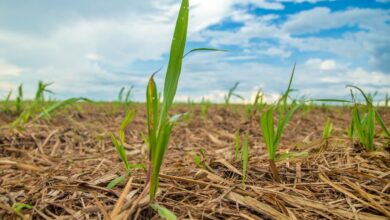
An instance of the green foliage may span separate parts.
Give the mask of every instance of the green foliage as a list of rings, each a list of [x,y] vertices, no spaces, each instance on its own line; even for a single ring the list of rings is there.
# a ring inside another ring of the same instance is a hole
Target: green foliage
[[[200,107],[201,115],[202,117],[206,118],[208,117],[209,107],[211,106],[211,102],[208,100],[207,100],[203,97],[201,101]]]
[[[241,152],[242,165],[243,169],[242,174],[242,182],[244,185],[247,177],[248,159],[249,155],[248,153],[249,149],[248,150],[249,146],[248,133],[248,131],[245,135],[243,144]]]
[[[16,213],[21,214],[21,211],[24,209],[31,209],[34,207],[31,205],[23,203],[17,203],[19,202],[15,203],[12,206],[12,207]]]
[[[129,103],[130,105],[131,99],[131,95],[134,88],[134,86],[132,86],[126,91],[126,87],[122,87],[119,92],[118,95],[118,102],[123,103],[127,106]],[[124,93],[126,92],[126,94]]]
[[[199,167],[206,167],[205,161],[206,157],[206,154],[204,149],[202,149],[204,148],[200,149],[200,154],[195,154],[194,156],[194,160],[195,164]]]
[[[12,88],[8,93],[3,104],[3,109],[2,111],[6,113],[11,113],[10,100],[12,93]]]
[[[159,100],[157,94],[157,89],[152,75],[150,78],[147,88],[147,115],[149,139],[149,148],[151,165],[150,190],[150,200],[153,201],[158,188],[159,178],[159,174],[165,152],[168,147],[170,136],[174,122],[179,118],[179,116],[169,119],[168,114],[174,99],[176,92],[179,78],[181,70],[187,33],[189,8],[188,0],[183,0],[180,9],[175,28],[174,35],[172,41],[169,60],[166,74],[164,84],[162,109],[159,113]]]
[[[239,84],[239,82],[236,82],[232,88],[230,88],[227,95],[225,95],[224,100],[225,100],[225,104],[228,105],[230,104],[231,99],[233,96],[238,98],[242,100],[244,100],[244,98],[240,95],[236,93],[235,92],[235,91],[237,88]]]
[[[236,132],[235,145],[235,157],[234,157],[236,161],[238,159],[238,155],[240,147],[240,136],[239,131]]]
[[[52,93],[52,91],[47,89],[48,87],[49,86],[53,84],[54,83],[44,83],[43,81],[39,81],[38,84],[38,88],[36,93],[34,102],[37,104],[43,104],[44,102],[45,97],[44,96],[45,93]]]
[[[124,165],[125,171],[128,173],[131,167],[128,161],[125,148],[124,146],[125,140],[125,131],[130,122],[131,122],[136,114],[136,111],[128,111],[119,128],[118,133],[119,139],[117,139],[111,132],[111,138],[117,152],[120,158]]]
[[[70,105],[76,103],[80,101],[92,102],[92,101],[86,98],[80,97],[78,98],[70,98],[62,101],[56,102],[51,105],[48,107],[43,109],[43,111],[38,115],[38,119],[39,118],[43,117],[50,118],[54,112],[64,107],[65,106]]]
[[[260,122],[263,133],[263,137],[266,144],[267,149],[270,162],[271,161],[275,161],[276,157],[276,153],[282,136],[283,131],[285,127],[292,117],[295,111],[299,109],[301,105],[297,105],[293,106],[288,110],[288,105],[287,101],[290,93],[292,91],[291,86],[295,70],[295,64],[289,81],[287,89],[280,99],[277,102],[276,106],[270,106],[263,114],[260,119]],[[275,108],[279,109],[279,118],[276,131],[275,132],[274,114]]]
[[[389,107],[389,104],[390,98],[388,93],[386,93],[385,100],[385,104],[384,105],[385,107]]]
[[[150,204],[150,208],[151,207],[156,211],[158,212],[159,216],[167,220],[176,220],[177,218],[177,217],[174,213],[162,206],[157,204]]]
[[[22,112],[22,107],[23,91],[23,84],[20,84],[18,88],[18,94],[16,98],[15,105],[16,109],[16,113],[18,113],[18,114]]]
[[[125,181],[126,175],[122,175],[114,179],[110,182],[108,184],[106,187],[109,189],[112,189],[118,185],[120,185],[124,183]]]
[[[357,104],[354,96],[351,90],[352,100],[354,104],[352,108],[352,122],[350,134],[352,138],[355,134],[360,142],[369,152],[375,150],[374,140],[375,134],[375,122],[377,122],[380,126],[384,132],[386,137],[390,137],[390,134],[383,121],[383,120],[375,108],[372,101],[372,96],[366,95],[362,89],[356,86],[352,85],[347,85],[347,87],[358,90],[363,96],[365,100],[366,104],[360,109],[358,104]],[[362,115],[361,110],[363,110],[363,114]]]
[[[330,118],[327,118],[327,120],[324,127],[323,132],[323,136],[322,134],[323,139],[329,139],[333,128],[333,124],[330,120]]]

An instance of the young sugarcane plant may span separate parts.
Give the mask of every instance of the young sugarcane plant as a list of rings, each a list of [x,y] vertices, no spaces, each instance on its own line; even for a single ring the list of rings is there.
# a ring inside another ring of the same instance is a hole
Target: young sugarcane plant
[[[238,98],[242,100],[244,100],[244,98],[240,95],[236,93],[235,92],[235,91],[237,88],[239,84],[239,82],[236,82],[233,87],[229,89],[228,94],[224,96],[225,104],[228,106],[230,103],[231,99],[233,96]]]
[[[262,127],[263,136],[267,149],[269,160],[270,169],[273,177],[276,182],[280,182],[279,174],[275,163],[276,159],[276,155],[283,131],[285,127],[292,117],[294,113],[301,105],[296,105],[287,111],[287,103],[288,95],[291,90],[291,86],[292,80],[294,75],[295,65],[291,75],[288,87],[286,91],[279,100],[276,105],[271,105],[263,114],[260,119],[261,129]],[[276,132],[274,126],[275,124],[273,119],[275,110],[279,110],[279,119],[277,125]],[[281,109],[280,107],[281,103],[283,105]]]
[[[179,78],[181,71],[183,57],[195,51],[223,51],[218,49],[206,48],[202,48],[192,49],[184,55],[188,24],[189,6],[188,0],[182,0],[180,9],[175,28],[171,46],[167,70],[164,81],[163,100],[160,107],[159,97],[154,79],[154,74],[150,77],[147,88],[146,96],[148,131],[149,157],[150,165],[148,172],[148,178],[145,184],[150,184],[149,193],[151,203],[155,198],[158,187],[160,170],[166,150],[167,150],[173,126],[175,123],[183,114],[179,114],[171,117],[169,117],[169,112],[173,103],[174,98],[176,94]]]
[[[390,138],[390,132],[386,127],[383,120],[375,108],[371,97],[366,95],[362,89],[356,86],[352,85],[347,85],[347,87],[353,88],[359,91],[363,96],[366,102],[366,105],[362,107],[364,107],[365,113],[362,115],[360,114],[359,107],[355,100],[353,93],[351,92],[352,100],[354,104],[352,108],[352,116],[351,135],[352,138],[355,133],[358,138],[360,142],[366,150],[371,151],[375,150],[374,140],[375,136],[375,122],[377,122],[385,133],[385,137]]]

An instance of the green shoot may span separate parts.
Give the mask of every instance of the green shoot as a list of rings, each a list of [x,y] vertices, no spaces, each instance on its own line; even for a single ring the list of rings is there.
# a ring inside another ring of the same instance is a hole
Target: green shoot
[[[22,111],[22,107],[23,91],[23,84],[20,84],[18,88],[18,95],[17,95],[15,104],[16,108],[16,113],[20,114]]]
[[[152,75],[150,78],[147,88],[146,96],[147,102],[147,115],[149,139],[149,158],[151,163],[150,178],[150,201],[154,200],[158,188],[159,180],[159,174],[164,155],[167,149],[173,125],[178,119],[180,116],[169,118],[168,114],[175,96],[181,71],[182,61],[186,40],[188,23],[189,7],[188,0],[183,0],[180,9],[172,41],[169,60],[166,74],[164,84],[162,109],[159,112],[159,99],[157,93],[157,89]]]
[[[355,99],[353,94],[351,90],[352,101],[354,102],[354,106],[352,108],[352,119],[351,136],[356,135],[358,138],[360,143],[369,151],[375,150],[374,140],[375,134],[375,121],[379,124],[384,132],[386,137],[390,137],[390,134],[383,121],[383,120],[375,108],[372,101],[372,96],[367,96],[362,89],[356,86],[352,85],[346,85],[348,87],[358,90],[363,96],[367,104],[363,107],[364,114],[361,114],[359,107],[355,100]]]
[[[11,111],[10,104],[10,99],[12,94],[12,90],[11,88],[7,95],[4,102],[3,107],[3,112],[8,113],[12,112]]]
[[[200,107],[201,112],[201,116],[205,118],[207,118],[209,110],[210,105],[211,107],[211,103],[208,99],[207,101],[203,96]]]
[[[158,212],[159,216],[163,218],[163,219],[170,220],[176,220],[177,218],[177,217],[174,213],[162,206],[157,204],[151,204],[150,207],[151,207],[156,211]]]
[[[243,143],[241,155],[242,161],[243,170],[242,173],[242,182],[244,186],[247,177],[248,159],[249,156],[248,155],[249,148],[248,137],[248,131],[245,135],[244,141]]]
[[[124,165],[124,167],[127,174],[131,168],[127,158],[126,151],[124,146],[125,136],[125,131],[130,122],[131,122],[136,114],[136,111],[128,111],[126,114],[126,115],[120,126],[118,133],[119,139],[117,139],[111,132],[111,138],[117,152]]]
[[[239,82],[236,82],[232,88],[230,88],[227,95],[226,94],[224,98],[225,100],[225,104],[228,105],[230,104],[231,99],[233,96],[238,98],[242,100],[244,100],[244,98],[240,95],[236,93],[235,92],[235,91],[237,88],[239,84]]]
[[[330,120],[330,118],[327,118],[327,120],[324,127],[323,132],[323,136],[322,134],[323,139],[329,139],[333,128],[333,124]]]
[[[16,213],[21,214],[21,211],[24,209],[31,209],[34,207],[31,205],[23,203],[17,203],[19,202],[15,203],[12,206],[12,207]]]
[[[288,111],[287,100],[289,96],[288,94],[292,91],[291,87],[292,81],[294,74],[295,68],[295,64],[289,81],[288,88],[279,100],[275,106],[270,106],[263,114],[260,119],[261,129],[262,127],[263,136],[267,149],[271,172],[272,170],[274,180],[280,183],[279,175],[275,163],[277,150],[281,139],[284,128],[291,119],[296,110],[300,109],[300,105],[296,105],[292,107]],[[279,109],[279,119],[276,125],[277,129],[275,130],[274,116],[274,112],[275,108]],[[278,108],[281,104],[282,104],[282,108]]]
[[[194,161],[198,168],[199,167],[206,167],[205,161],[206,157],[206,154],[204,149],[202,149],[204,148],[200,149],[200,154],[195,154],[194,157]]]
[[[239,131],[236,132],[235,145],[235,155],[234,157],[236,161],[238,159],[238,155],[240,146],[240,136]]]
[[[386,93],[385,100],[385,104],[384,105],[385,107],[389,107],[389,104],[390,98],[388,93]]]

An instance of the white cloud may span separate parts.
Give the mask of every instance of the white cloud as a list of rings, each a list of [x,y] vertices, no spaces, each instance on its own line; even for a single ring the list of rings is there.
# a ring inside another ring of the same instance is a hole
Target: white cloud
[[[0,59],[0,75],[1,77],[8,76],[19,76],[23,69],[16,66],[8,63],[3,60]]]

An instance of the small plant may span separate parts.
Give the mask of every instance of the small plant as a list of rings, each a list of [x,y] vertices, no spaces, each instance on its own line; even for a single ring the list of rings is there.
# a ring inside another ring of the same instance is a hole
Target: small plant
[[[324,127],[323,132],[323,136],[322,134],[323,139],[327,140],[328,139],[329,139],[333,128],[333,124],[330,120],[330,118],[327,118],[327,120]]]
[[[173,102],[176,92],[182,64],[187,33],[188,19],[189,9],[188,0],[183,0],[182,2],[177,20],[171,47],[170,55],[164,84],[163,97],[163,101],[161,111],[159,111],[159,99],[155,82],[152,75],[149,80],[146,93],[147,105],[147,114],[149,146],[150,172],[150,201],[154,201],[155,196],[158,188],[160,170],[163,160],[164,155],[168,146],[169,141],[173,126],[180,116],[179,115],[169,118],[168,114]]]
[[[23,91],[23,86],[21,83],[18,88],[18,94],[16,98],[15,105],[16,109],[16,113],[19,114],[22,112],[22,107]]]
[[[2,111],[6,113],[11,113],[10,100],[12,93],[12,88],[8,93],[3,104],[3,109]]]
[[[122,103],[126,104],[126,107],[131,101],[131,95],[134,88],[134,86],[131,86],[127,91],[125,96],[125,93],[126,87],[122,87],[119,92],[118,96],[118,100],[121,104]]]
[[[291,85],[295,68],[295,64],[291,75],[288,87],[286,91],[279,100],[276,106],[270,106],[263,114],[260,119],[261,129],[262,127],[263,136],[267,149],[269,160],[270,167],[273,177],[275,181],[280,182],[279,175],[275,163],[277,150],[282,136],[283,131],[285,127],[292,117],[294,113],[301,105],[296,105],[289,110],[287,104],[288,95],[291,90]],[[276,132],[274,126],[275,124],[273,119],[274,115],[275,108],[279,108],[279,117]]]
[[[228,105],[230,104],[231,99],[233,96],[238,98],[242,100],[244,100],[244,98],[240,95],[236,93],[235,92],[235,91],[237,88],[239,84],[239,82],[236,82],[232,88],[230,88],[227,95],[225,95],[224,100],[225,100],[225,104]]]
[[[126,154],[126,150],[124,146],[125,144],[125,131],[128,126],[136,115],[136,111],[128,111],[125,116],[125,117],[122,122],[118,131],[118,135],[119,139],[116,138],[114,134],[110,134],[112,141],[119,156],[124,166],[125,171],[125,175],[122,175],[116,178],[110,182],[107,186],[107,188],[113,188],[117,185],[123,183],[126,177],[126,176],[130,175],[131,171],[131,169],[138,168],[144,168],[145,170],[145,165],[141,164],[130,164],[128,161],[127,155]]]
[[[389,107],[389,104],[390,98],[388,93],[386,93],[385,97],[385,101],[384,105],[385,107]]]
[[[347,87],[358,90],[363,96],[366,103],[364,107],[363,105],[364,114],[360,113],[359,105],[356,102],[354,95],[351,90],[352,100],[354,104],[352,108],[352,122],[350,134],[352,138],[355,134],[358,138],[360,143],[369,151],[375,150],[374,140],[375,134],[375,122],[377,122],[383,130],[386,137],[390,138],[390,133],[386,127],[381,117],[375,108],[372,101],[372,96],[367,96],[362,89],[356,86],[352,85],[347,85]]]
[[[200,107],[201,115],[203,118],[207,118],[208,117],[209,107],[211,106],[211,102],[208,100],[207,100],[203,97],[201,101]]]
[[[248,131],[245,135],[245,136],[241,152],[242,166],[243,167],[242,174],[242,184],[245,185],[245,183],[247,176],[248,161],[249,155],[248,150],[249,152],[249,148]]]
[[[18,214],[21,214],[21,211],[24,209],[32,209],[33,207],[33,206],[28,204],[22,203],[14,203],[12,206],[13,210]]]
[[[235,153],[234,157],[236,161],[238,158],[240,146],[240,135],[239,131],[237,131],[235,137]]]
[[[197,167],[201,167],[202,168],[207,167],[207,164],[205,162],[206,157],[206,153],[204,149],[202,149],[204,148],[200,149],[200,154],[195,154],[194,157],[194,161],[197,166]]]

